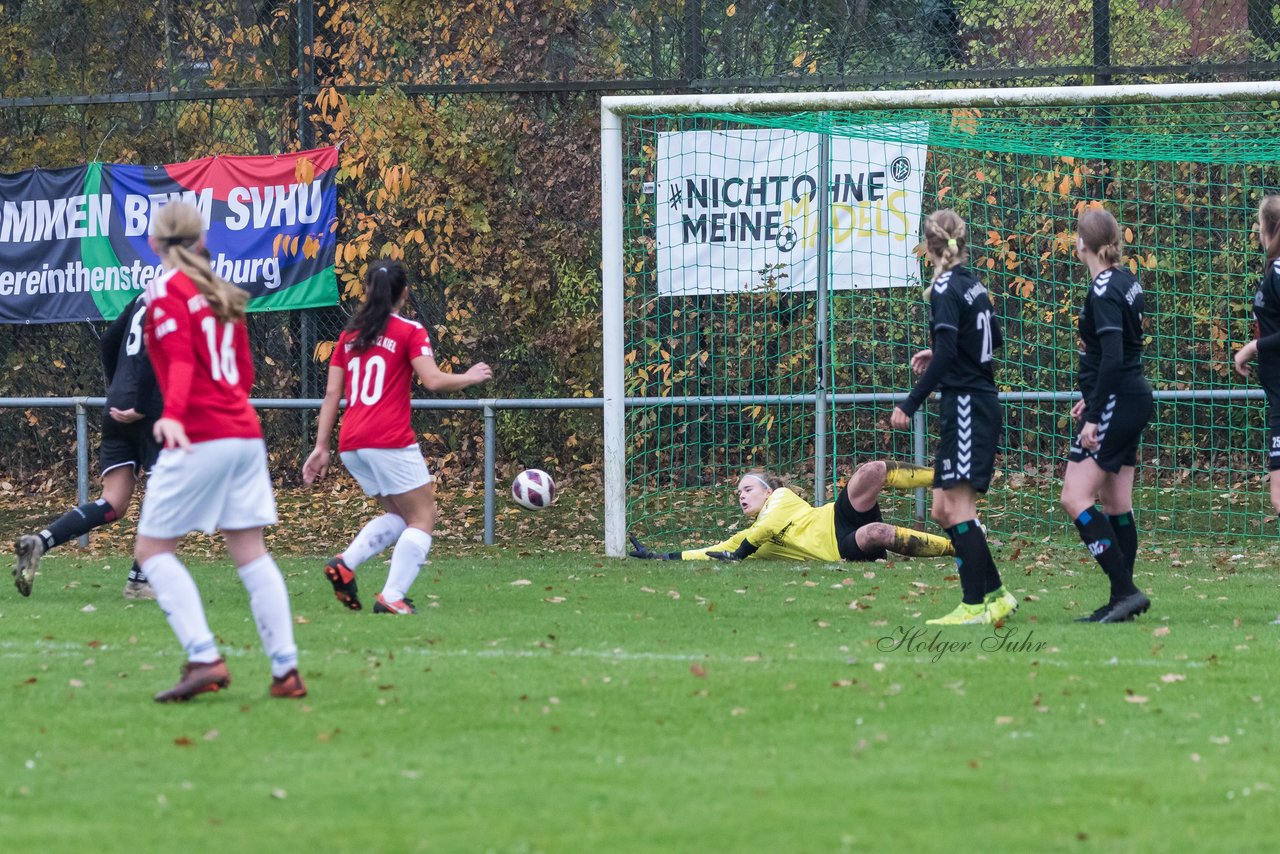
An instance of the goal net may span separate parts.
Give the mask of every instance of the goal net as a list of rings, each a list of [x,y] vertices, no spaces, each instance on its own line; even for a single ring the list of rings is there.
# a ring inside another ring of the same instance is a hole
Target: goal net
[[[1280,84],[1201,84],[1176,86],[606,99],[603,115],[605,308],[606,547],[619,555],[628,528],[660,546],[718,539],[743,521],[732,489],[743,471],[757,466],[778,473],[810,500],[828,501],[858,463],[873,459],[931,462],[936,407],[926,404],[910,432],[889,430],[886,417],[913,385],[908,358],[929,341],[918,244],[924,215],[943,206],[955,209],[969,224],[971,263],[989,289],[1005,335],[994,365],[1006,423],[983,519],[994,534],[1041,536],[1064,528],[1057,501],[1076,399],[1077,319],[1089,275],[1074,253],[1075,222],[1085,206],[1102,204],[1116,215],[1125,234],[1128,265],[1143,284],[1148,306],[1146,370],[1158,400],[1141,452],[1134,507],[1146,532],[1240,536],[1274,533],[1265,480],[1265,406],[1256,384],[1233,373],[1230,356],[1251,336],[1251,302],[1263,261],[1252,231],[1258,198],[1280,185],[1274,164],[1280,159]],[[921,493],[884,495],[885,518],[908,524],[925,509]]]

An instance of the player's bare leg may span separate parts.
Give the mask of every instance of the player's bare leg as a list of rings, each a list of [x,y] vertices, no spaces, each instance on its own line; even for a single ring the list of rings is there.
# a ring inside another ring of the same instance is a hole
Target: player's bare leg
[[[417,613],[407,594],[421,567],[428,557],[432,543],[432,535],[437,516],[437,508],[434,493],[434,483],[428,483],[405,493],[387,497],[399,516],[404,519],[406,526],[396,543],[392,556],[391,568],[385,586],[375,602],[374,612],[405,615]]]

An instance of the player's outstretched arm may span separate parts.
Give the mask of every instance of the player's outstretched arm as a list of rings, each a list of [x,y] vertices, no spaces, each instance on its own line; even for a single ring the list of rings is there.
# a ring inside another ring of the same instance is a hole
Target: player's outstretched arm
[[[657,560],[681,560],[681,552],[655,552],[650,550],[632,534],[628,534],[632,547],[632,551],[628,553],[632,558]]]
[[[333,430],[336,422],[339,405],[345,386],[345,371],[342,367],[330,366],[325,395],[317,421],[317,435],[315,447],[304,463],[302,473],[304,483],[309,485],[326,475],[330,464],[330,443]]]
[[[477,363],[463,373],[441,372],[432,355],[422,355],[412,359],[412,366],[422,384],[431,391],[442,392],[454,391],[487,381],[493,376],[492,369],[484,362]]]

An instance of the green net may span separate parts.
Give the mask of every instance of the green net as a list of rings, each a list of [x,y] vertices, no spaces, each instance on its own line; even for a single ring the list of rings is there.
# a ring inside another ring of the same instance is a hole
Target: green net
[[[929,403],[913,432],[888,429],[887,414],[913,385],[908,358],[929,343],[917,245],[921,217],[940,207],[953,207],[969,224],[971,263],[990,290],[1006,339],[995,365],[1006,425],[983,515],[993,533],[1039,535],[1061,530],[1060,479],[1075,424],[1068,413],[1077,396],[1076,318],[1087,286],[1087,270],[1074,256],[1075,222],[1086,205],[1103,204],[1115,214],[1126,234],[1127,264],[1143,284],[1148,303],[1146,371],[1158,398],[1141,450],[1134,506],[1145,531],[1235,537],[1274,534],[1265,478],[1265,406],[1256,384],[1233,373],[1230,356],[1252,336],[1251,302],[1263,261],[1251,229],[1260,196],[1277,188],[1273,165],[1280,157],[1280,115],[1274,102],[1232,102],[888,110],[789,114],[720,113],[630,117],[624,121],[628,525],[658,543],[709,541],[742,522],[733,490],[742,471],[759,466],[780,474],[810,499],[829,500],[858,463],[874,458],[932,462],[935,406]],[[920,495],[885,495],[885,518],[909,524],[925,507]]]

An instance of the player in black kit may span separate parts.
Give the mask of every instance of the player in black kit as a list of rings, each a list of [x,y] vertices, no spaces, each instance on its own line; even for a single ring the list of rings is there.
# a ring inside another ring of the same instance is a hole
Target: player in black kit
[[[1234,357],[1235,369],[1243,376],[1250,376],[1249,363],[1256,358],[1258,378],[1266,396],[1268,407],[1268,469],[1270,473],[1270,493],[1272,506],[1280,513],[1280,429],[1280,195],[1267,195],[1259,203],[1256,227],[1260,244],[1266,258],[1264,271],[1254,298],[1255,337],[1241,348]]]
[[[930,301],[932,348],[916,352],[910,363],[919,379],[905,402],[894,409],[890,422],[895,429],[909,429],[912,416],[936,386],[941,390],[939,437],[934,468],[932,518],[945,529],[954,546],[962,590],[962,603],[950,614],[927,622],[938,626],[1000,623],[1017,609],[1017,599],[1004,588],[977,515],[977,494],[986,492],[992,479],[997,440],[1002,428],[1002,417],[991,365],[994,350],[1002,345],[1002,336],[986,289],[966,265],[968,259],[966,223],[953,211],[945,208],[930,215],[924,223],[926,253],[935,276],[926,294]]]
[[[1124,248],[1121,230],[1111,212],[1094,207],[1080,216],[1076,246],[1077,257],[1087,265],[1091,281],[1078,322],[1080,341],[1079,385],[1082,397],[1070,410],[1078,422],[1078,436],[1071,446],[1060,502],[1074,522],[1081,539],[1110,579],[1110,596],[1107,603],[1077,621],[1107,623],[1128,621],[1150,609],[1150,599],[1134,585],[1133,571],[1138,539],[1132,507],[1132,494],[1141,434],[1153,414],[1153,396],[1142,369],[1144,298],[1140,284],[1121,263]]]
[[[98,499],[72,509],[38,533],[20,535],[15,543],[16,565],[13,573],[16,587],[23,596],[29,596],[41,557],[52,548],[115,520],[127,510],[137,479],[155,463],[159,449],[152,433],[153,426],[163,409],[163,403],[143,341],[143,329],[147,305],[143,296],[139,294],[108,327],[100,341],[102,361],[107,382],[107,402],[103,417],[99,459],[102,475],[102,494]],[[124,596],[130,599],[151,599],[155,596],[135,561],[125,585]]]

